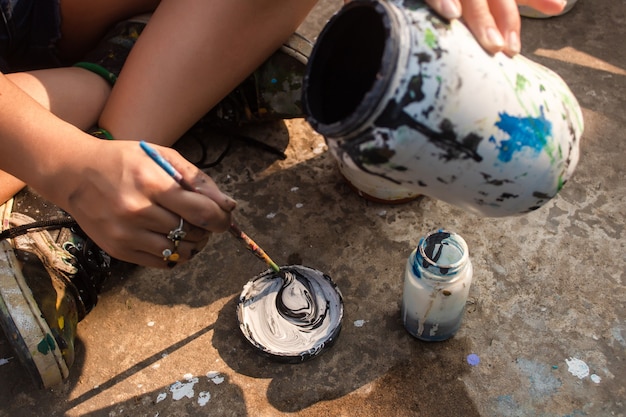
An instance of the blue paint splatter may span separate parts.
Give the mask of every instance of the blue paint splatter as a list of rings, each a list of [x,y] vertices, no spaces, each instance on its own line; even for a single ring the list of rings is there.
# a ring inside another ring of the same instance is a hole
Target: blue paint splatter
[[[524,148],[530,148],[537,154],[548,146],[548,139],[552,134],[552,123],[545,118],[542,105],[540,117],[536,118],[528,117],[518,117],[512,116],[506,113],[499,113],[500,119],[496,124],[497,127],[508,134],[510,139],[506,140],[502,140],[497,148],[499,151],[498,159],[503,162],[509,162],[515,153],[520,151]],[[496,143],[496,139],[493,136],[488,140],[492,143]]]
[[[480,359],[478,355],[473,353],[467,356],[467,361],[469,365],[474,366],[478,365],[480,363]]]

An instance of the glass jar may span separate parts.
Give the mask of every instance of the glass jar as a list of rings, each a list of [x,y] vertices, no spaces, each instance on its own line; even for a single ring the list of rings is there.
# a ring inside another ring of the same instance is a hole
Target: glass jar
[[[425,341],[441,341],[450,338],[458,331],[463,317],[473,275],[473,270],[467,245],[461,235],[441,229],[427,235],[421,239],[417,247],[410,255],[406,265],[402,307],[402,317],[405,328],[412,336]]]

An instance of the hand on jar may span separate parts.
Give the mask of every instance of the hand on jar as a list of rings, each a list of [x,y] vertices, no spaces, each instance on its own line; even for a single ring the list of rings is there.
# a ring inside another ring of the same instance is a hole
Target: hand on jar
[[[66,201],[62,205],[74,218],[91,239],[112,257],[129,262],[152,267],[170,267],[190,259],[203,248],[212,232],[224,232],[230,227],[231,213],[236,205],[235,201],[221,192],[212,179],[172,149],[153,145],[163,157],[171,163],[197,191],[186,191],[146,154],[135,141],[104,141],[94,140],[89,143],[90,152],[81,154],[82,161],[73,167],[80,172],[80,178],[72,182],[73,192],[61,198]]]
[[[520,34],[521,23],[518,5],[529,6],[543,13],[551,15],[560,13],[566,5],[566,0],[508,0],[426,0],[426,3],[442,16],[449,19],[462,18],[481,45],[490,53],[503,52],[511,56],[519,53],[521,49]]]

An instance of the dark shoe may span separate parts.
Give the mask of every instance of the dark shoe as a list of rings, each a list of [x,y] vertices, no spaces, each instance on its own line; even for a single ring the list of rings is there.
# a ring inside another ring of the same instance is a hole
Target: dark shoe
[[[302,117],[304,116],[301,104],[303,77],[312,46],[310,41],[296,33],[291,36],[283,45],[241,84],[211,110],[202,120],[202,124],[220,127],[231,127],[254,122],[263,122]],[[112,84],[115,82],[130,51],[149,20],[150,15],[143,15],[120,23],[113,28],[93,51],[87,55],[83,61],[74,65],[97,73]]]
[[[241,84],[219,103],[202,119],[201,123],[221,127],[239,126],[245,124],[304,117],[302,105],[302,93],[303,79],[312,47],[311,42],[295,32],[283,45]]]
[[[37,385],[42,388],[51,387],[68,377],[70,368],[74,361],[74,343],[77,325],[96,304],[102,284],[110,274],[110,257],[100,250],[78,227],[71,217],[61,209],[47,202],[30,190],[26,189],[0,207],[1,230],[0,235],[0,324],[15,352]]]

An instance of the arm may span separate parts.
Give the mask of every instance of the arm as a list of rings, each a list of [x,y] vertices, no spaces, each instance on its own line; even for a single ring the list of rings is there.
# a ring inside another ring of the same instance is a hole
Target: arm
[[[68,211],[95,242],[112,256],[123,260],[148,266],[163,267],[162,251],[172,245],[165,235],[179,223],[180,216],[194,225],[180,246],[181,260],[189,259],[194,251],[206,240],[207,232],[223,232],[230,226],[230,213],[235,207],[234,201],[222,193],[211,179],[171,149],[159,148],[160,152],[198,189],[198,193],[183,190],[144,153],[135,141],[101,141],[90,136],[55,116],[35,101],[0,73],[0,144],[3,150],[0,154],[0,168],[17,177],[33,187],[47,199]]]

